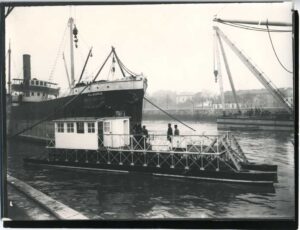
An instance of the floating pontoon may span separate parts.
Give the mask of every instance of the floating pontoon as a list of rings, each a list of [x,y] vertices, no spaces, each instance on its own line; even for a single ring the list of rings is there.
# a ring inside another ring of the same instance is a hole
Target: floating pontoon
[[[45,166],[50,166],[66,168],[74,168],[92,170],[102,170],[124,172],[131,172],[144,173],[162,176],[226,182],[231,182],[257,184],[272,184],[277,182],[277,165],[257,164],[249,162],[241,147],[234,136],[229,133],[222,135],[202,135],[174,136],[170,143],[165,135],[150,135],[147,137],[140,134],[130,134],[129,117],[109,117],[107,118],[69,118],[54,121],[55,127],[55,137],[46,148],[47,152],[45,159],[24,159],[25,164],[37,164]]]

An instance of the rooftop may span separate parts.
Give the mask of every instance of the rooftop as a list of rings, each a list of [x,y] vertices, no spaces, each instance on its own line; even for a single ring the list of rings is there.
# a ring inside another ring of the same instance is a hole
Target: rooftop
[[[125,117],[100,117],[102,118],[98,117],[76,117],[60,118],[53,121],[55,122],[73,122],[84,121],[82,122],[95,121],[108,120],[125,119],[130,117],[127,116],[123,116]]]

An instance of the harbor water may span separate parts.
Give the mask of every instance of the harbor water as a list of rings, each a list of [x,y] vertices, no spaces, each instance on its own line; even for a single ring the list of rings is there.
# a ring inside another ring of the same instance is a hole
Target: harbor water
[[[272,164],[278,165],[278,182],[273,187],[257,186],[238,184],[221,183],[159,177],[141,174],[102,172],[75,171],[62,169],[50,169],[35,167],[23,167],[23,157],[45,157],[45,146],[18,140],[12,140],[8,142],[8,173],[13,176],[24,181],[40,191],[78,211],[92,219],[138,219],[163,218],[294,218],[295,202],[294,191],[294,157],[293,134],[289,133],[260,131],[262,132],[233,132],[247,156],[251,162]],[[196,132],[192,131],[178,123],[181,134],[218,134],[216,123],[202,122],[187,122]],[[168,121],[144,121],[150,134],[166,134]]]

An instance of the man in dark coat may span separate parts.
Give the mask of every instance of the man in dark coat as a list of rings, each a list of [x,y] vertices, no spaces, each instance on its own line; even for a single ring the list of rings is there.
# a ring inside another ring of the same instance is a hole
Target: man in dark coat
[[[171,142],[173,134],[173,131],[170,122],[168,125],[167,135],[167,139]]]
[[[176,126],[175,124],[174,129],[175,127],[174,132],[174,136],[179,136],[180,134],[177,124]]]

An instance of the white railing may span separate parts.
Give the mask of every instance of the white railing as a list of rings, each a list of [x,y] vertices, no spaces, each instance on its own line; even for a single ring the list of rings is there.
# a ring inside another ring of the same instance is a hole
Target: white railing
[[[141,166],[146,167],[186,169],[184,170],[195,169],[204,170],[209,169],[218,170],[226,168],[233,171],[240,171],[242,162],[247,163],[247,159],[237,141],[233,135],[227,133],[223,135],[192,135],[172,136],[170,142],[166,135],[149,135],[148,137],[140,135],[106,134],[98,139],[99,148],[97,150],[81,149],[67,149],[55,148],[55,144],[53,141],[49,143],[48,147],[49,161],[64,161],[113,165]]]
[[[114,134],[104,134],[103,137],[99,137],[98,140],[99,148],[110,150],[138,151],[139,152],[143,151],[152,152],[163,152],[186,153],[193,154],[197,153],[206,154],[220,154],[224,151],[220,148],[221,142],[224,138],[225,139],[230,142],[231,136],[227,133],[224,135],[189,135],[171,136],[170,141],[166,135],[157,135],[151,134],[147,137],[142,135],[136,135]]]

